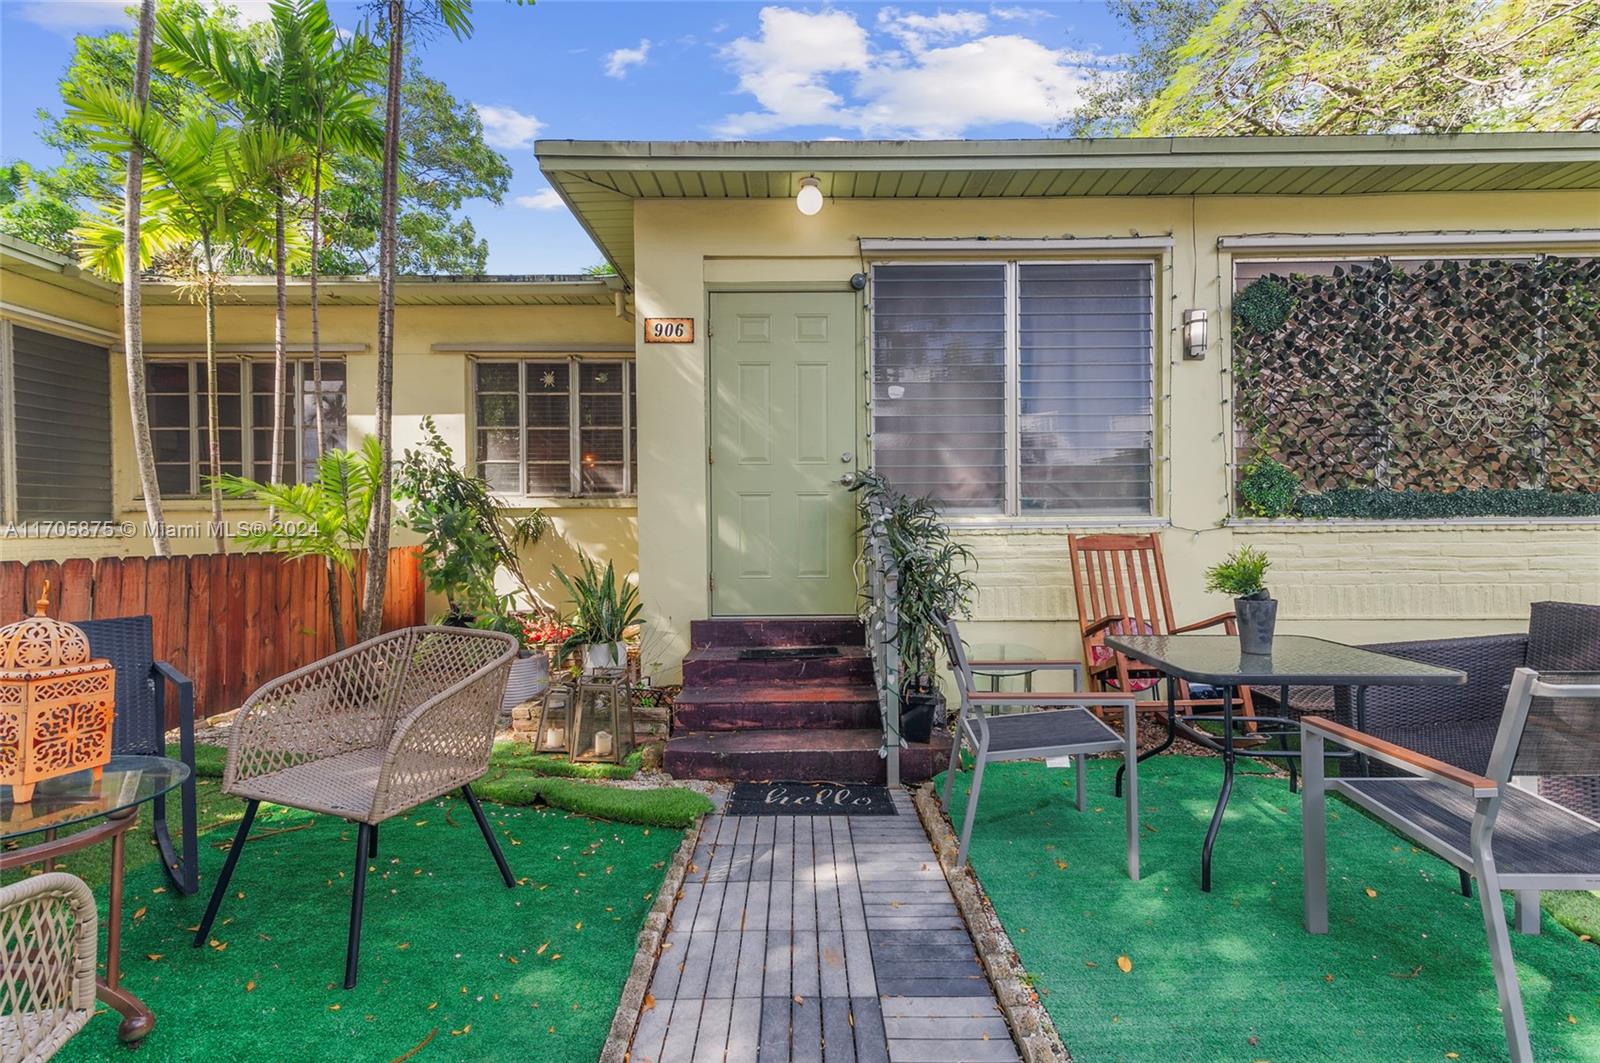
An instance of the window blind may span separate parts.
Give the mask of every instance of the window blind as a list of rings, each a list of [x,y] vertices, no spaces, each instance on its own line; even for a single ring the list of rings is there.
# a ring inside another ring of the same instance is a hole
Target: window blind
[[[1148,515],[1151,511],[1153,371],[1152,272],[1148,262],[1019,264],[1018,283],[1019,406],[1017,424],[1019,504],[1020,511]]]
[[[932,496],[952,512],[995,512],[1004,506],[1006,488],[1006,280],[1004,264],[942,264],[938,265],[885,265],[875,268],[872,307],[873,338],[872,441],[875,468],[905,494]]]

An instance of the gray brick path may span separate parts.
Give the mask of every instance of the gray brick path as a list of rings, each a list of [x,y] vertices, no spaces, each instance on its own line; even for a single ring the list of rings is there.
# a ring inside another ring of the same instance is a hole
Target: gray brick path
[[[981,1063],[1019,1058],[935,857],[907,795],[894,794],[898,816],[707,817],[649,989],[655,1004],[640,1018],[630,1059],[634,1063]]]

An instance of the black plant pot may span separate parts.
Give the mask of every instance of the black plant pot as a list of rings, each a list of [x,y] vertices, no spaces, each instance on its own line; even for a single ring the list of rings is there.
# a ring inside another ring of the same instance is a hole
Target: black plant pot
[[[1271,655],[1278,601],[1270,598],[1264,590],[1257,596],[1235,599],[1234,605],[1241,652],[1248,654]]]
[[[945,704],[942,692],[936,689],[908,688],[902,690],[900,727],[903,738],[909,742],[925,744],[930,741],[935,722],[942,719]]]

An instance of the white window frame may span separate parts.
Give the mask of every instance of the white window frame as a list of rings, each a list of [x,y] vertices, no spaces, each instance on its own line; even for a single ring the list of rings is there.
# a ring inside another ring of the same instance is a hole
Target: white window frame
[[[1149,523],[1159,519],[1158,479],[1159,443],[1156,422],[1158,400],[1157,351],[1162,339],[1157,302],[1161,260],[1157,257],[1135,255],[1118,257],[1033,257],[989,258],[947,257],[889,258],[870,261],[866,337],[868,366],[867,435],[869,452],[873,452],[874,425],[873,392],[876,383],[875,340],[876,329],[871,317],[876,303],[873,287],[878,266],[1005,266],[1005,320],[1004,333],[1006,485],[1003,506],[1000,512],[951,513],[948,520],[977,525],[998,520],[1030,524],[1095,523],[1111,522],[1129,524]],[[1024,265],[1090,265],[1139,263],[1150,269],[1150,341],[1147,366],[1150,374],[1149,451],[1150,458],[1147,478],[1149,512],[1136,514],[1114,514],[1052,510],[1022,511],[1020,505],[1020,267]]]
[[[198,389],[206,369],[205,358],[156,356],[145,359],[147,365],[185,365],[189,372],[187,395],[189,409],[189,447],[190,491],[164,496],[183,499],[203,497],[203,478],[209,475],[208,456],[201,452],[201,434],[206,428],[205,406]],[[253,476],[255,465],[253,434],[256,427],[252,415],[251,375],[254,364],[271,364],[268,359],[232,356],[218,359],[218,364],[237,364],[240,368],[240,395],[241,469],[246,477]],[[304,431],[303,404],[297,378],[301,367],[306,368],[308,381],[311,359],[295,357],[288,360],[292,417],[285,424],[285,432],[298,439]],[[323,365],[335,362],[346,367],[345,392],[348,412],[349,383],[347,365],[343,357],[323,357]],[[295,484],[306,482],[300,478],[304,459],[300,455],[294,463]],[[160,427],[152,421],[150,426],[158,431]],[[348,446],[348,418],[345,441]],[[264,458],[270,465],[270,455]]]
[[[482,365],[518,365],[517,397],[518,483],[516,491],[496,491],[499,496],[517,498],[551,497],[589,501],[634,498],[637,492],[633,458],[633,416],[635,373],[635,358],[628,352],[598,353],[532,357],[478,357],[471,360],[470,398],[472,418],[472,471],[477,476],[482,457],[477,450],[477,432],[482,426],[477,423],[478,397],[478,367]],[[582,493],[580,404],[581,394],[579,370],[584,363],[621,363],[622,369],[621,413],[623,491],[616,493]],[[527,441],[528,432],[527,383],[531,367],[549,365],[568,365],[568,453],[569,481],[567,494],[553,496],[529,491]]]

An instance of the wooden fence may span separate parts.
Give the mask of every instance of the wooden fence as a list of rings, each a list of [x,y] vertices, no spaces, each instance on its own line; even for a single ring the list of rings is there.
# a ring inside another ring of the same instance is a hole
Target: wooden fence
[[[0,562],[0,626],[32,614],[44,581],[50,580],[50,615],[68,621],[147,614],[152,616],[155,655],[187,674],[194,682],[197,718],[233,710],[260,684],[331,653],[336,646],[328,614],[326,569],[320,558],[292,559],[273,554],[236,553],[169,557],[78,558],[64,561]],[[391,549],[383,616],[384,631],[425,622],[425,586],[420,567],[420,547]],[[341,596],[347,641],[354,639],[355,621],[347,578]],[[169,726],[176,725],[176,709],[169,697]]]

